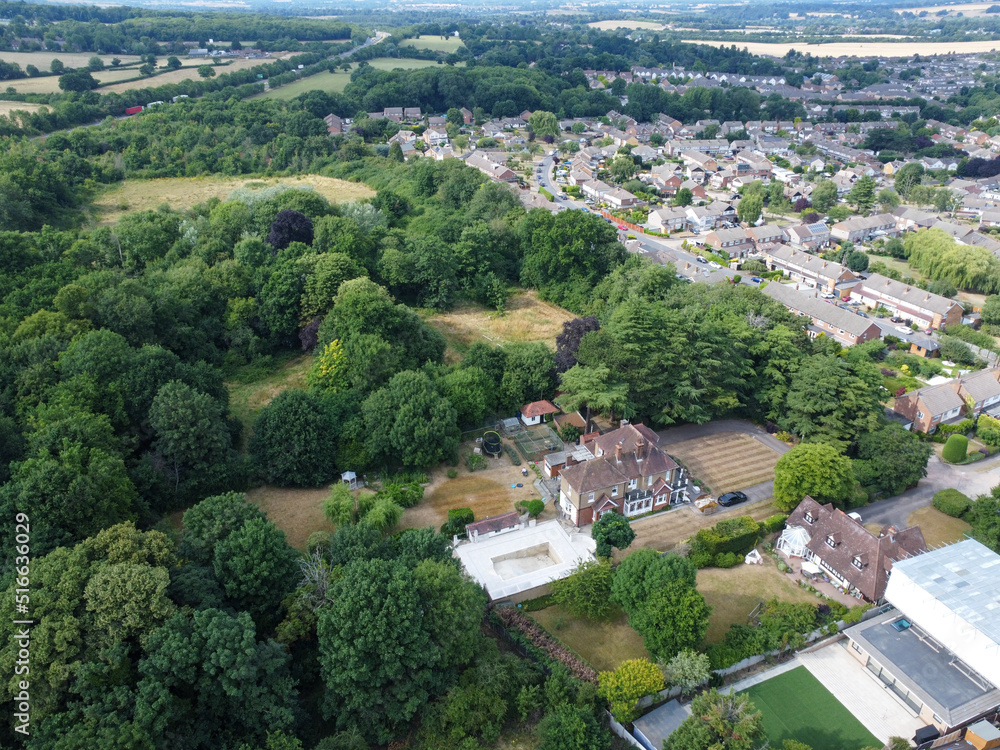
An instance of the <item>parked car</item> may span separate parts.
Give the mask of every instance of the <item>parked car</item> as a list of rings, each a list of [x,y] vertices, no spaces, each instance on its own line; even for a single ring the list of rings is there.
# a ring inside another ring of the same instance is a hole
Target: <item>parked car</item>
[[[750,278],[751,283],[759,284],[763,283],[763,279],[760,277],[755,276]]]
[[[703,256],[699,255],[697,256],[696,257],[696,261],[700,263],[707,264],[708,262]]]
[[[619,224],[618,223],[617,228],[622,231],[626,231],[628,229],[623,224]]]
[[[734,492],[726,493],[719,497],[718,504],[725,507],[728,507],[745,502],[749,499],[746,494],[739,491]]]
[[[714,261],[710,261],[708,264],[711,268],[716,269],[721,269],[722,267],[720,264]]]
[[[863,318],[867,318],[869,317],[868,314],[861,311],[857,311],[857,315]]]
[[[890,318],[890,322],[895,323],[901,323],[903,322],[903,318],[897,316],[893,316]]]
[[[895,326],[896,331],[905,335],[913,333],[911,329],[905,326],[899,325]]]
[[[822,300],[823,299],[828,300],[833,300],[835,297],[834,293],[826,292],[821,295]]]

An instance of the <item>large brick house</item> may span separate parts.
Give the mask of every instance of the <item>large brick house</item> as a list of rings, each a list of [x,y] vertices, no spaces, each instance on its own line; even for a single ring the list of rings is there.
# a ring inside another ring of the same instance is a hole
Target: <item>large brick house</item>
[[[960,421],[970,412],[975,416],[985,412],[994,413],[1000,411],[1000,370],[988,369],[971,373],[946,383],[922,388],[905,394],[895,399],[893,411],[912,423],[912,429],[926,433],[934,432],[939,424]]]
[[[882,307],[904,318],[913,320],[922,326],[937,329],[960,324],[964,313],[960,304],[956,301],[874,273],[865,280],[851,289],[851,299],[858,301],[870,308]]]
[[[872,533],[858,520],[830,504],[822,504],[806,495],[788,518],[783,532],[776,545],[776,549],[789,557],[799,557],[818,565],[840,589],[871,602],[878,602],[883,598],[893,562],[926,552],[926,544],[919,526],[899,530],[892,526],[885,526],[878,535]]]
[[[568,463],[560,472],[559,512],[578,526],[588,525],[607,512],[617,512],[627,517],[635,516],[666,508],[686,501],[684,472],[673,459],[657,446],[660,437],[644,425],[626,425],[584,443],[591,457],[578,463]]]

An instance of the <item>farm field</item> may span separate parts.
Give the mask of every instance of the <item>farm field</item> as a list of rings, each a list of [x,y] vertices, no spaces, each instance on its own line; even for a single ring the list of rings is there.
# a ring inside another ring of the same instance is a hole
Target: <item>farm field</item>
[[[672,550],[694,535],[699,529],[712,526],[723,519],[747,514],[759,522],[781,511],[771,502],[765,502],[748,506],[737,506],[729,510],[709,515],[702,515],[690,506],[682,506],[678,509],[658,514],[641,520],[632,524],[636,537],[629,549],[648,548],[663,552]],[[624,555],[619,550],[615,550],[615,561],[619,562]]]
[[[982,3],[970,3],[947,5],[929,6],[925,6],[913,8],[897,8],[893,10],[897,13],[911,12],[915,14],[925,11],[930,15],[934,15],[941,11],[946,11],[949,16],[960,13],[964,16],[972,17],[977,16],[986,15],[987,9],[991,7],[994,3],[984,2]]]
[[[198,78],[197,70],[198,66],[189,64],[177,70],[161,73],[151,78],[104,86],[99,89],[99,93],[120,93],[126,91],[177,83]],[[240,58],[232,59],[227,63],[214,67],[217,75],[255,67],[270,62],[275,59],[281,59],[281,55],[268,60]],[[210,64],[202,60],[200,64]]]
[[[215,197],[225,199],[235,190],[242,187],[259,188],[274,186],[280,184],[295,187],[310,187],[332,202],[348,202],[373,197],[376,193],[363,184],[317,175],[306,175],[297,177],[277,178],[229,177],[162,178],[153,180],[127,180],[105,191],[93,204],[101,223],[114,223],[124,212],[153,209],[164,203],[176,209],[187,208]]]
[[[784,602],[817,604],[821,601],[813,594],[798,587],[790,576],[780,573],[772,559],[765,557],[763,565],[739,565],[731,569],[707,568],[697,571],[697,587],[712,608],[712,612],[705,640],[709,644],[720,643],[732,624],[748,625],[748,616],[758,604],[776,598]]]
[[[610,671],[615,669],[625,660],[649,657],[641,635],[629,626],[627,616],[620,608],[615,606],[608,620],[592,621],[570,615],[556,604],[544,609],[529,614],[552,635],[587,661],[598,671]]]
[[[920,526],[925,541],[929,548],[944,544],[950,544],[962,540],[971,528],[970,524],[963,520],[946,515],[932,506],[926,506],[915,511],[908,516],[906,520],[907,526]]]
[[[620,28],[650,30],[662,30],[666,27],[661,23],[625,19],[620,20],[609,20],[592,22],[587,25],[591,27],[602,30],[614,30]]]
[[[41,105],[30,103],[14,101],[6,101],[0,100],[0,116],[5,116],[15,111],[37,112]]]
[[[57,52],[49,51],[27,52],[0,51],[0,60],[16,63],[23,69],[31,63],[41,70],[48,71],[53,59],[58,59],[70,68],[86,67],[89,61],[96,54],[87,52],[78,53],[70,52]],[[112,59],[116,57],[121,60],[123,64],[138,62],[140,58],[134,55],[98,55],[109,69]]]
[[[778,747],[788,738],[805,744],[816,750],[843,750],[847,748],[878,747],[882,744],[804,667],[797,668],[749,688],[746,692],[762,715],[762,723],[772,747]]]
[[[460,304],[447,313],[425,311],[424,316],[426,322],[444,335],[447,342],[446,360],[450,362],[460,361],[465,352],[475,343],[484,341],[493,344],[532,342],[542,342],[554,349],[556,336],[562,332],[563,323],[575,317],[572,313],[555,305],[540,300],[535,291],[522,291],[511,296],[507,303],[506,313],[501,317],[494,310],[472,303]]]
[[[779,454],[752,436],[740,433],[720,433],[720,434],[669,445],[668,452],[680,460],[697,480],[706,484],[715,496],[734,490],[744,489],[774,479],[774,470]]]
[[[398,46],[424,50],[430,50],[448,53],[455,52],[465,45],[459,37],[450,36],[446,37],[428,36],[423,36],[418,39],[407,39],[401,42]]]
[[[810,54],[817,57],[860,56],[885,56],[907,58],[918,54],[922,56],[927,55],[968,54],[993,51],[1000,48],[1000,41],[928,42],[905,42],[891,43],[869,42],[826,42],[819,44],[810,44],[802,42],[786,43],[744,42],[700,40],[682,40],[686,43],[708,45],[718,47],[728,47],[735,44],[753,54],[775,57],[782,57],[792,50]]]
[[[287,100],[311,90],[320,90],[330,93],[337,93],[342,92],[350,80],[350,71],[333,73],[324,71],[269,90],[257,96],[264,98],[275,98]],[[438,65],[437,61],[400,58],[375,58],[367,62],[373,67],[379,70],[389,70],[400,68],[410,70]],[[459,67],[465,63],[458,63]]]

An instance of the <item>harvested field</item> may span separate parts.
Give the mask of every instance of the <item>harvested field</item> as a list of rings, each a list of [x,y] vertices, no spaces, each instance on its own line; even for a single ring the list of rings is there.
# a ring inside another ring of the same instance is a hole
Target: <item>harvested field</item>
[[[765,556],[763,565],[740,565],[730,569],[710,568],[700,569],[697,574],[697,587],[712,609],[705,641],[709,644],[721,642],[732,624],[748,625],[748,614],[761,602],[776,598],[784,602],[817,604],[821,601],[813,594],[797,586],[790,576],[780,573],[772,559]]]
[[[609,20],[592,22],[587,25],[591,27],[602,30],[614,30],[620,28],[639,30],[662,30],[666,27],[660,23],[625,19],[620,20]]]
[[[82,68],[87,66],[90,59],[95,56],[95,53],[83,52],[81,53],[54,51],[23,52],[0,51],[0,60],[17,64],[24,70],[28,64],[35,65],[39,70],[46,71],[50,70],[52,59],[59,59],[67,68]],[[118,57],[124,65],[140,61],[139,56],[131,55],[97,55],[101,58],[107,68],[111,68],[111,62],[113,58]]]
[[[928,42],[906,42],[890,43],[868,42],[834,42],[811,44],[801,42],[787,43],[743,42],[695,40],[682,40],[686,43],[701,44],[718,47],[728,47],[735,44],[753,54],[775,57],[783,57],[790,50],[811,54],[815,57],[831,57],[848,56],[867,57],[880,56],[908,58],[918,54],[922,56],[989,52],[1000,48],[1000,41]]]
[[[318,90],[328,93],[341,93],[350,81],[350,72],[344,72],[332,73],[328,72],[322,72],[282,86],[270,89],[259,96],[261,98],[273,98],[283,100],[289,100],[309,91]]]
[[[456,52],[457,50],[462,48],[464,44],[460,38],[452,36],[443,37],[429,36],[423,36],[418,39],[407,39],[399,43],[398,47],[406,47],[423,50],[430,50],[448,53]]]
[[[953,543],[964,539],[971,528],[970,524],[963,520],[946,515],[932,506],[927,506],[911,513],[906,520],[907,526],[919,526],[929,548],[939,545]]]
[[[264,486],[249,490],[246,494],[249,501],[259,506],[271,522],[284,531],[290,545],[304,552],[309,535],[318,530],[332,532],[335,528],[325,517],[322,510],[322,501],[330,492],[329,487],[317,488],[287,488]]]
[[[555,305],[540,300],[535,291],[524,291],[513,295],[508,301],[506,313],[502,316],[483,306],[471,303],[462,304],[445,313],[426,311],[424,315],[426,322],[444,335],[448,344],[446,359],[450,362],[459,361],[472,344],[484,341],[493,344],[501,344],[527,342],[542,342],[554,349],[556,336],[562,332],[563,323],[575,317],[572,313]]]
[[[105,86],[99,89],[100,93],[120,93],[126,91],[165,85],[198,78],[197,66],[188,65],[177,70],[161,73],[151,78]],[[265,64],[274,60],[268,60],[241,58],[234,58],[218,66],[213,65],[216,75],[220,75],[246,69]]]
[[[706,484],[715,496],[731,491],[744,489],[774,479],[774,465],[780,456],[776,451],[749,435],[732,432],[709,436],[670,445],[667,452],[683,463],[697,480]]]
[[[570,615],[557,604],[529,614],[553,636],[588,662],[599,671],[610,671],[616,669],[624,660],[649,657],[641,635],[629,626],[627,616],[619,607],[615,607],[610,617],[604,620],[592,621]]]
[[[955,15],[961,13],[967,17],[972,17],[986,15],[986,11],[995,3],[986,2],[981,3],[969,3],[948,5],[926,6],[914,8],[898,8],[893,10],[897,13],[911,12],[915,14],[925,11],[930,15],[934,15],[941,11],[946,11],[949,16]]]
[[[22,111],[32,113],[38,111],[41,105],[32,103],[13,101],[6,101],[0,100],[0,116],[6,116],[16,111]]]
[[[632,523],[636,538],[629,549],[648,548],[660,551],[670,551],[690,538],[700,529],[714,525],[721,519],[749,515],[759,522],[781,511],[771,502],[763,502],[748,506],[739,506],[709,515],[702,515],[691,506],[682,506],[678,509],[655,515]],[[619,550],[615,550],[615,560],[619,561],[624,556]]]
[[[429,526],[438,528],[446,522],[449,509],[468,507],[472,509],[476,520],[513,511],[516,502],[540,497],[533,485],[535,474],[529,471],[528,477],[522,476],[520,467],[514,467],[505,455],[499,459],[489,459],[487,468],[470,473],[464,464],[456,468],[458,474],[453,480],[447,477],[448,466],[441,466],[434,470],[422,501],[416,506],[405,511],[399,524],[399,528],[421,528]],[[547,520],[555,517],[555,510],[547,503],[546,508],[538,520]],[[459,454],[463,457],[472,451],[472,444],[460,445]],[[519,488],[510,486],[519,483],[525,486]]]
[[[124,212],[153,209],[164,203],[175,209],[184,209],[216,197],[224,200],[235,190],[242,187],[261,188],[281,184],[296,187],[309,187],[333,202],[348,202],[373,197],[376,193],[363,184],[317,175],[303,175],[294,177],[280,178],[228,177],[219,176],[186,178],[166,178],[151,180],[127,180],[106,190],[93,204],[102,223],[114,223]]]

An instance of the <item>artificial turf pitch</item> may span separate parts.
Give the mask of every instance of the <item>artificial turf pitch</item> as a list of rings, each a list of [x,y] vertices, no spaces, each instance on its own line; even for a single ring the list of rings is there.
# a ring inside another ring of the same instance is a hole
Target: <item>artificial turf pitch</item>
[[[762,722],[772,747],[777,748],[787,739],[793,739],[806,744],[815,750],[859,750],[866,747],[881,747],[883,743],[875,737],[804,667],[799,667],[745,690],[762,716]]]

